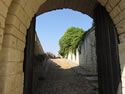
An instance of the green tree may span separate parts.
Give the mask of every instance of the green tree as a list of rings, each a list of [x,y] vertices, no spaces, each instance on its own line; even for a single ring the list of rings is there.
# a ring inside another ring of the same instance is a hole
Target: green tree
[[[77,48],[79,43],[82,38],[82,37],[85,32],[83,29],[74,27],[71,27],[68,29],[67,30],[60,40],[59,39],[59,44],[60,48],[59,53],[61,56],[66,57],[68,56],[69,50],[72,50],[73,53],[76,54],[76,48]]]

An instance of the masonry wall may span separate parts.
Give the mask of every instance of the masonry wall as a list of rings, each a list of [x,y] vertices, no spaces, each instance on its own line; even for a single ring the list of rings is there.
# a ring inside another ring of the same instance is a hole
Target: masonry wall
[[[42,6],[42,11],[41,13],[55,9],[64,8],[69,8],[80,11],[87,14],[92,17],[93,12],[97,1],[105,7],[109,13],[118,31],[119,38],[121,43],[119,45],[120,58],[121,72],[122,80],[123,94],[125,94],[125,66],[125,39],[125,0],[93,0],[58,0],[53,2],[53,0],[0,0],[0,94],[23,94],[23,84],[24,80],[23,69],[24,51],[26,39],[26,32],[29,26],[33,16],[37,13],[38,9],[45,3],[43,2],[52,1],[47,5],[43,7]],[[84,9],[83,6],[87,6]],[[76,1],[77,2],[72,2],[72,1]],[[90,11],[87,10],[90,9]],[[83,3],[80,2],[85,2]],[[57,6],[59,5],[60,7]]]
[[[96,46],[95,35],[95,31],[94,31],[87,33],[87,35],[85,36],[85,40],[81,43],[80,48],[81,48],[81,52],[79,56],[80,59],[79,60],[80,66],[84,67],[86,69],[92,73],[93,74],[97,74],[97,69],[96,71],[97,67],[96,69],[97,64],[96,55]]]
[[[97,75],[95,74],[97,74],[96,65],[97,67],[96,52],[96,46],[95,35],[95,31],[90,31],[92,32],[88,32],[85,36],[84,41],[82,41],[80,42],[77,50],[76,51],[76,55],[74,55],[70,50],[68,57],[68,59],[73,61],[73,62],[78,64],[78,65],[82,67],[89,72],[89,74]]]
[[[44,54],[44,51],[41,44],[39,39],[37,35],[37,34],[36,32],[35,39],[35,46],[34,53],[35,55]]]
[[[67,59],[72,61],[74,63],[79,65],[79,53],[77,48],[76,50],[76,56],[73,52],[72,54],[72,51],[69,51]]]

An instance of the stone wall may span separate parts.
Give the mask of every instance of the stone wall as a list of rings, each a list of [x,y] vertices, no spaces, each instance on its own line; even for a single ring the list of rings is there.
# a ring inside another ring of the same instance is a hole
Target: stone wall
[[[88,70],[89,71],[93,74],[97,74],[97,69],[96,71],[97,67],[96,69],[97,64],[96,55],[96,46],[95,35],[95,31],[90,31],[92,32],[88,32],[85,37],[84,41],[82,41],[79,47],[80,49],[79,61],[80,65],[81,66]]]
[[[98,2],[104,6],[106,8],[110,15],[118,31],[119,36],[120,40],[121,43],[119,44],[120,52],[120,61],[122,73],[121,75],[122,75],[123,88],[125,88],[125,67],[124,69],[125,61],[125,12],[125,0],[54,0],[5,0],[0,0],[0,94],[23,94],[23,84],[24,80],[23,69],[24,51],[26,39],[26,32],[29,27],[30,23],[30,22],[36,13],[39,14],[52,10],[56,9],[65,8],[70,8],[79,11],[88,15],[92,17],[95,8],[97,3]],[[43,6],[44,2],[49,2],[49,5],[48,3]],[[123,89],[123,94],[125,94],[125,89]],[[41,9],[39,8],[42,7]]]
[[[35,55],[44,54],[44,51],[41,44],[39,39],[37,35],[37,34],[36,32],[35,39],[35,48],[34,53]]]
[[[67,59],[70,60],[79,65],[79,52],[77,48],[76,51],[76,56],[73,52],[72,54],[72,51],[69,51]]]
[[[73,62],[78,64],[85,69],[91,74],[96,75],[97,74],[96,65],[97,67],[96,52],[96,46],[95,35],[95,31],[90,31],[92,32],[87,32],[85,36],[84,41],[82,41],[80,42],[77,50],[76,51],[76,55],[74,55],[70,50],[68,57],[68,59],[73,61]]]

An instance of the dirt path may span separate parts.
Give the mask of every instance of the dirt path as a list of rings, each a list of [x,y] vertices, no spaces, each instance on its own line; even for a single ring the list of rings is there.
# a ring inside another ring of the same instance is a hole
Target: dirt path
[[[48,69],[47,76],[45,80],[41,80],[39,84],[40,84],[39,89],[39,94],[94,94],[96,93],[92,93],[93,89],[91,85],[90,87],[88,80],[87,80],[83,77],[85,76],[79,75],[75,72],[74,71],[68,62],[65,61],[61,59],[54,59],[48,63]]]

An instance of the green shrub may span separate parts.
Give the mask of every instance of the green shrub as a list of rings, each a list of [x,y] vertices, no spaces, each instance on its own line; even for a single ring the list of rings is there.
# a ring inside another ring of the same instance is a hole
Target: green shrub
[[[79,43],[83,36],[85,32],[83,29],[74,27],[71,27],[68,29],[67,30],[60,40],[59,41],[60,51],[59,49],[59,54],[64,57],[67,58],[69,51],[70,49],[75,55],[76,53],[76,48],[77,48]]]

